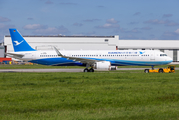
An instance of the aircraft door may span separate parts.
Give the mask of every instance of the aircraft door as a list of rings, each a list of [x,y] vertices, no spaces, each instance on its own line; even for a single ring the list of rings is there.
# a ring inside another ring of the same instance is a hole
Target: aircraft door
[[[34,52],[30,55],[32,55],[32,59],[35,60],[36,58],[36,53]]]
[[[155,51],[151,50],[150,55],[150,60],[155,60]]]

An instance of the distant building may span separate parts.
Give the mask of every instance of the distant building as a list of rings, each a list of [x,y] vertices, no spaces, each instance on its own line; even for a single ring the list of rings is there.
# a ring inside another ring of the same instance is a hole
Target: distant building
[[[4,46],[0,46],[0,58],[3,58],[5,56],[5,52],[4,54],[5,50]]]
[[[39,50],[51,50],[53,45],[59,49],[70,50],[103,50],[108,49],[106,50],[116,49],[116,47],[118,44],[119,36],[23,36],[26,41],[32,46],[32,48]],[[4,39],[4,45],[7,46],[7,52],[13,52],[13,48],[11,38],[10,36],[5,36]]]

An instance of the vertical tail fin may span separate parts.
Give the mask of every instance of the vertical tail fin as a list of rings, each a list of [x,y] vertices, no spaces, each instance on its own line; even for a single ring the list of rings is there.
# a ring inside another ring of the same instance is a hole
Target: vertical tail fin
[[[37,51],[31,47],[25,40],[22,36],[18,31],[19,30],[13,29],[9,29],[12,41],[12,42],[14,49],[15,52],[28,51]]]

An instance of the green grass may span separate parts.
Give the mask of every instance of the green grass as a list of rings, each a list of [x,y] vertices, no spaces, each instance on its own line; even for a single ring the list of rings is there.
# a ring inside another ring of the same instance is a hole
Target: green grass
[[[33,119],[43,119],[78,120],[89,119],[106,120],[110,119],[115,120],[131,119],[138,120],[136,119],[159,120],[174,120],[179,119],[179,78],[178,71],[175,73],[161,73],[163,74],[155,73],[146,74],[140,70],[135,71],[127,71],[84,73],[0,73],[0,119],[11,119],[15,120],[20,119],[26,120]]]
[[[0,67],[0,69],[49,69],[58,68],[62,68],[66,69],[67,67],[67,69],[80,68],[84,68],[86,67],[74,66],[52,66],[40,65],[36,64],[32,65],[13,65],[5,64],[1,64]],[[118,66],[118,68],[151,68],[151,66]],[[161,66],[155,66],[155,68],[167,68],[168,65],[163,65]],[[174,65],[177,67],[179,67],[179,65]]]
[[[40,65],[36,64],[32,65],[13,65],[5,64],[1,64],[0,67],[0,69],[53,69],[60,68],[64,69],[62,68],[67,69],[80,68],[84,68],[86,67],[74,66],[52,66]]]

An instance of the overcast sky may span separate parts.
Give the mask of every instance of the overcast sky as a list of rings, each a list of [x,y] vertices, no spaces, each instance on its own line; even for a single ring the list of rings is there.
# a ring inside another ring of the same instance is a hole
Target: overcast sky
[[[9,28],[17,28],[22,35],[59,35],[57,34],[73,36],[71,35],[100,36],[108,36],[119,35],[119,39],[132,39],[141,40],[146,39],[175,40],[179,40],[179,0],[0,0],[0,42],[2,42],[5,35],[9,35]]]

